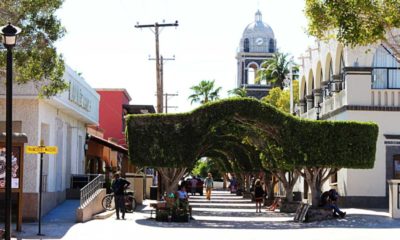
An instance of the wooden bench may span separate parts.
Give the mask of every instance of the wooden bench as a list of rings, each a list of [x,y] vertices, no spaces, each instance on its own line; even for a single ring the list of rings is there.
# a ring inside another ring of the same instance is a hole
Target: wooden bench
[[[306,220],[307,213],[310,207],[310,205],[305,203],[300,202],[302,203],[299,204],[294,217],[294,221],[299,222],[305,222]]]

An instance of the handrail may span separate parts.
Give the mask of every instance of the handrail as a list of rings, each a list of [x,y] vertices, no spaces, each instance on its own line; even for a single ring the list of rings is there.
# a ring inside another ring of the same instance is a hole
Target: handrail
[[[102,188],[104,181],[104,175],[102,174],[100,174],[96,177],[90,182],[80,190],[80,206],[81,208],[85,206],[94,196],[95,192],[101,188]]]

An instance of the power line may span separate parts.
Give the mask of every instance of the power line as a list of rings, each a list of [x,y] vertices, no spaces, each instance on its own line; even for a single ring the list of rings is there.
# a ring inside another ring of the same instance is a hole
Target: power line
[[[162,114],[163,110],[163,85],[161,77],[160,64],[159,43],[159,28],[162,27],[177,27],[178,25],[178,21],[175,21],[175,23],[164,23],[160,24],[157,22],[154,24],[150,24],[138,25],[140,24],[135,25],[135,28],[149,28],[153,31],[155,35],[156,51],[156,72],[157,92],[157,112]],[[154,28],[154,31],[151,29]]]

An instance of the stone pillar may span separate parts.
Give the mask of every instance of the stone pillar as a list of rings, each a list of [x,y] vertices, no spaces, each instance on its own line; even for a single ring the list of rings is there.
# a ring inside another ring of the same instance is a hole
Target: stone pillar
[[[314,96],[314,107],[317,107],[318,105],[319,102],[320,104],[323,100],[322,95],[322,90],[320,87],[319,89],[315,89],[313,90]]]
[[[306,96],[307,110],[308,110],[312,109],[314,106],[314,99],[313,95],[308,95]]]
[[[389,213],[391,217],[396,219],[400,219],[400,179],[391,179],[393,180],[388,180],[389,186]]]
[[[299,108],[300,116],[306,112],[306,100],[304,99],[300,99],[299,102]]]

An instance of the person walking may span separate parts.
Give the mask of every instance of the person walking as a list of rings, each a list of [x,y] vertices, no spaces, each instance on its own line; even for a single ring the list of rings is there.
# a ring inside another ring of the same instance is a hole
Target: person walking
[[[120,177],[120,172],[116,172],[115,174],[114,172],[114,179],[111,187],[114,194],[115,207],[116,211],[116,219],[119,220],[120,218],[119,214],[121,210],[122,215],[122,219],[125,219],[125,211],[126,213],[125,206],[125,195],[124,197],[125,192],[124,192],[126,188],[130,185],[130,182]]]
[[[196,196],[195,195],[197,189],[197,185],[198,181],[194,175],[190,181],[191,187],[191,192],[192,196]]]
[[[206,198],[207,200],[211,200],[211,193],[213,186],[213,181],[212,174],[210,173],[208,173],[208,176],[206,178],[204,182],[206,189]]]
[[[254,190],[255,194],[254,192],[256,207],[256,212],[259,213],[257,212],[261,213],[261,205],[263,201],[264,193],[264,191],[262,187],[260,179],[257,179],[255,182]]]

